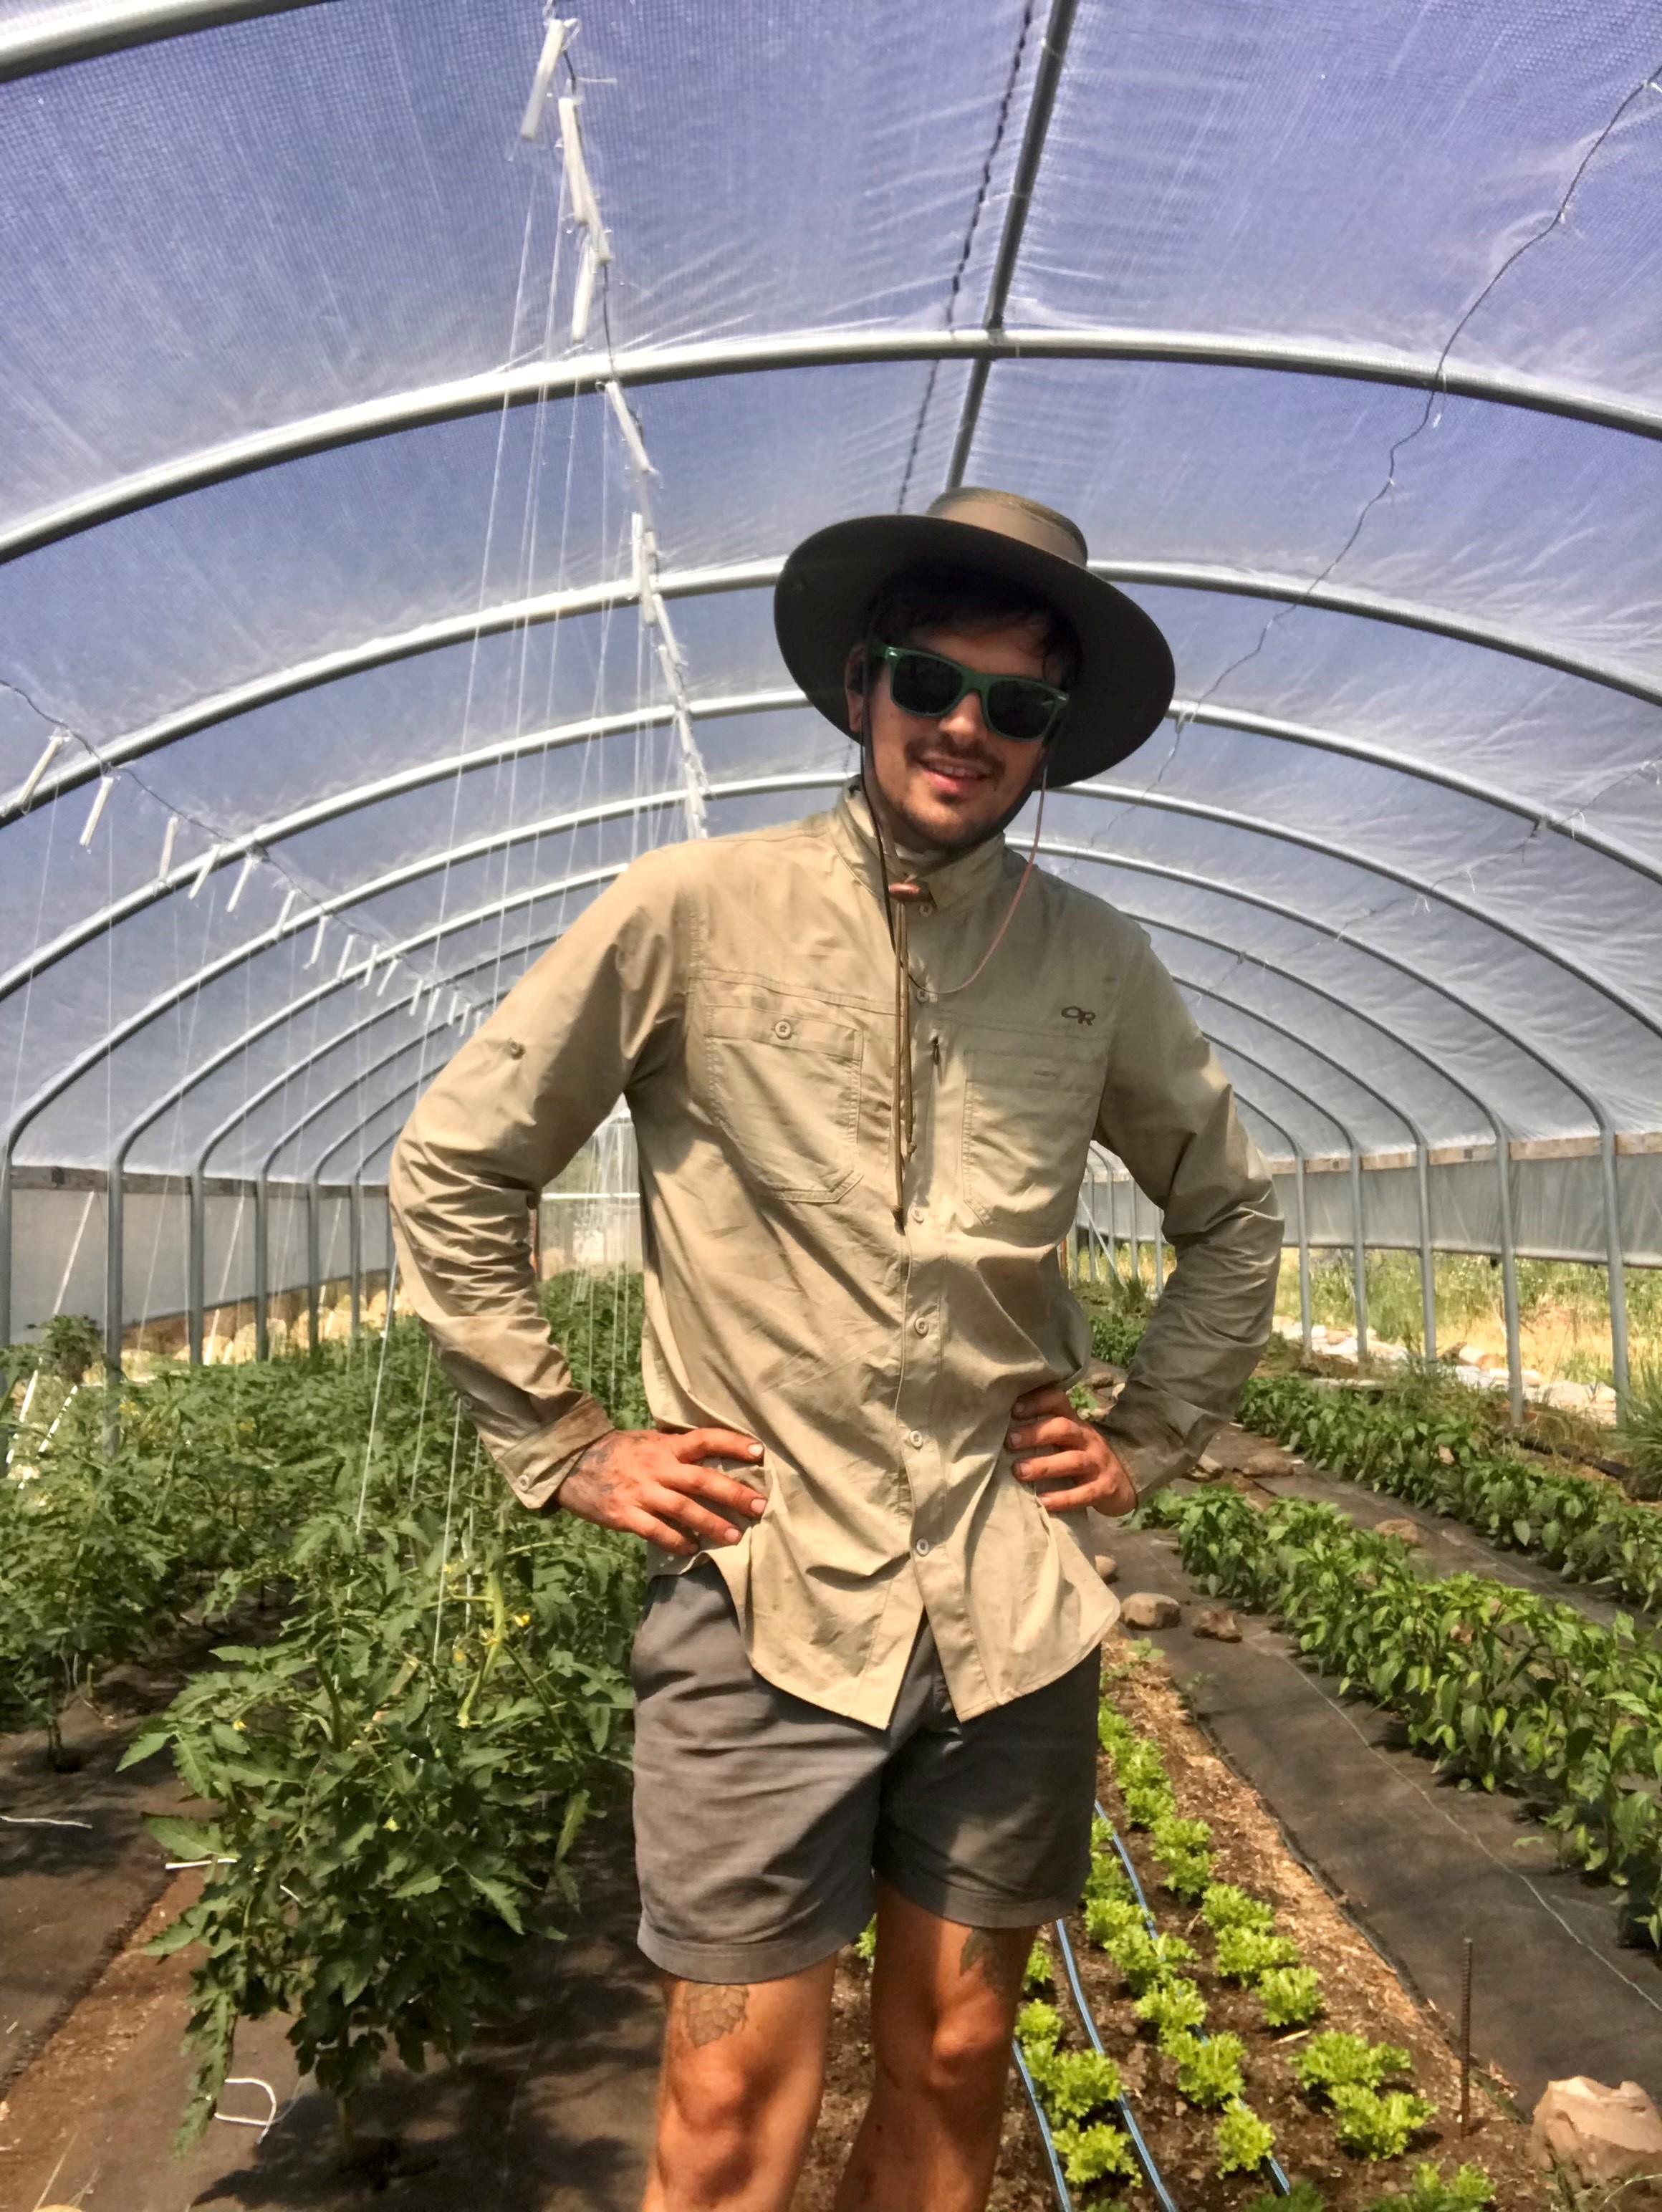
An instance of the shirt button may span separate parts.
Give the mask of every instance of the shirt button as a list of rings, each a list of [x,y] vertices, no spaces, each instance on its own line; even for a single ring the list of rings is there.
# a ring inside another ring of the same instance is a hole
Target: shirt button
[[[908,1433],[907,1442],[913,1448],[921,1449],[926,1441],[922,1432],[914,1429]]]
[[[522,1043],[516,1040],[509,1040],[506,1046],[507,1055],[514,1060],[523,1057],[524,1048]]]
[[[926,1218],[926,1210],[922,1205],[915,1205],[911,1209],[911,1218],[914,1224],[922,1224]]]
[[[774,1023],[773,1030],[775,1036],[782,1040],[788,1039],[793,1033],[793,1025],[789,1020],[782,1018]]]
[[[927,1555],[931,1548],[928,1540],[921,1537],[915,1541],[914,1549],[916,1555],[921,1558]]]
[[[930,1325],[928,1316],[919,1315],[915,1320],[913,1325],[915,1332],[920,1335],[928,1335]]]

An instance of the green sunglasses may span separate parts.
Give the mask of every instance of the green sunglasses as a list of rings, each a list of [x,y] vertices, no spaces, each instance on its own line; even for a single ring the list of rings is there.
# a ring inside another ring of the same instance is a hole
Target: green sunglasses
[[[888,666],[891,699],[904,713],[937,719],[951,712],[969,691],[977,694],[988,729],[1003,738],[1019,743],[1038,743],[1049,738],[1068,702],[1068,693],[1032,678],[986,673],[971,669],[944,655],[918,647],[891,645],[871,641],[866,648],[869,665]]]

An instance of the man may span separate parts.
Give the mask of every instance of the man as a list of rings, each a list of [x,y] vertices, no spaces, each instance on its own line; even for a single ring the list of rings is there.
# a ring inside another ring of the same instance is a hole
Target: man
[[[999,834],[1031,794],[1106,769],[1158,726],[1172,690],[1166,642],[1135,605],[1091,575],[1074,526],[1013,494],[963,490],[921,516],[865,518],[819,532],[791,556],[775,599],[781,650],[811,702],[861,743],[860,775],[832,812],[778,829],[656,851],[637,862],[546,953],[424,1096],[396,1152],[391,1185],[407,1284],[488,1443],[523,1500],[646,1538],[653,1577],[636,1647],[636,1825],[645,1952],[664,1972],[669,2013],[648,2212],[785,2212],[817,2116],[836,1954],[877,1911],[874,2092],[838,2196],[839,2212],[980,2212],[995,2161],[1012,2021],[1033,1929],[1076,1902],[1088,1862],[1099,1640],[1117,1611],[1094,1571],[1087,1508],[1117,1515],[1198,1455],[1267,1338],[1281,1237],[1269,1182],[1240,1130],[1222,1074],[1142,933],[1102,902],[1008,854]],[[545,1340],[527,1260],[525,1210],[623,1095],[638,1135],[645,1255],[645,1376],[656,1430],[619,1433]],[[1093,1138],[1117,1152],[1159,1205],[1180,1261],[1114,1413],[1100,1430],[1075,1419],[1066,1391],[1089,1355],[1089,1333],[1056,1263]]]

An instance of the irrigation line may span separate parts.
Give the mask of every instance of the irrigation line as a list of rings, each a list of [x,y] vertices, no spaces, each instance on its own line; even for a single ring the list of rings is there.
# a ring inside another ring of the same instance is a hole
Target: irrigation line
[[[1111,1842],[1131,1885],[1150,1938],[1158,1937],[1158,1928],[1136,1869],[1115,1826],[1097,1799],[1093,1806],[1097,1817],[1107,1826]],[[1071,1954],[1062,1923],[1057,1922],[1057,1931],[1062,1941],[1064,1960],[1076,2001],[1095,2039],[1074,1972]],[[1273,2154],[1266,2162],[1273,2190],[1279,2197],[1291,2195],[1291,2183]],[[1199,2039],[1207,2040],[1202,2033]]]
[[[1115,2117],[1129,2137],[1139,2163],[1164,2212],[1178,2212],[1140,2129],[1128,2099],[1123,2096],[1114,2100]],[[1076,2010],[1093,2051],[1100,2056],[1107,2055],[1078,1975],[1077,1966],[1064,1919],[1059,1918],[1054,1923],[1054,1936]]]
[[[1012,2047],[1016,2066],[1038,2126],[1061,2212],[1075,2212],[1072,2198],[1056,2151],[1050,2129],[1020,2044],[1014,2041]]]

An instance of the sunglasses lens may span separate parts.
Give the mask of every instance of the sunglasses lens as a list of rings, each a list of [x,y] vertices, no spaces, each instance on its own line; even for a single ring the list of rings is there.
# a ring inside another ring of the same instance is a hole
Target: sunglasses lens
[[[894,659],[891,665],[891,695],[895,705],[905,712],[929,717],[945,714],[962,694],[962,681],[956,665],[942,658],[925,653],[907,653]]]
[[[1008,739],[1021,742],[1034,742],[1046,736],[1056,713],[1055,696],[1047,688],[1023,678],[1013,678],[990,684],[986,695],[987,720],[993,730]]]

